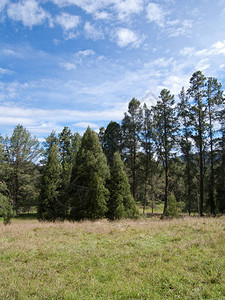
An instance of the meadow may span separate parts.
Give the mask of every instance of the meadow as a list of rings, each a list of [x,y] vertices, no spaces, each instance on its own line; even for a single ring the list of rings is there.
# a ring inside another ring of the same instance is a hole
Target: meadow
[[[11,225],[4,226],[1,220],[0,227],[0,299],[225,299],[225,217],[209,218],[187,217],[169,220],[153,217],[134,221],[124,220],[112,222],[106,220],[56,223],[40,223],[34,219],[14,219]]]

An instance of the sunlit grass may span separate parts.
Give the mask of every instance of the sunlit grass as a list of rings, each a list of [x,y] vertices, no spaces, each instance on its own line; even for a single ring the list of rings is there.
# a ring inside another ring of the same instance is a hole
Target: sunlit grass
[[[142,219],[136,221],[124,220],[116,222],[109,222],[105,220],[90,222],[39,223],[35,220],[14,220],[10,226],[0,225],[0,299],[225,299],[225,217],[219,218],[189,218],[170,220],[159,220],[158,218]]]

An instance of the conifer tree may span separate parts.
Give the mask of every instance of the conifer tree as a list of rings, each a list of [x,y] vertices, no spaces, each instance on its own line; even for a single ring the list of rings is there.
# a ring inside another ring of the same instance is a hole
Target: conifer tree
[[[152,212],[153,214],[154,202],[155,193],[154,189],[153,176],[156,171],[156,165],[153,159],[154,152],[155,150],[153,130],[153,115],[152,110],[149,109],[145,103],[143,106],[143,113],[141,137],[141,146],[143,150],[143,152],[140,159],[141,160],[142,172],[141,180],[144,184],[143,203],[143,214],[145,214],[145,210],[147,202],[147,195],[150,194],[151,196]]]
[[[126,159],[126,164],[131,172],[131,188],[133,197],[136,202],[137,186],[137,180],[138,160],[137,155],[138,157],[138,151],[140,147],[140,135],[142,127],[142,109],[140,101],[134,98],[129,102],[128,109],[128,113],[126,113],[122,121],[122,133],[123,145],[122,143],[123,150],[123,154]]]
[[[225,109],[223,109],[220,113],[220,118],[221,130],[220,128],[221,137],[219,143],[219,163],[218,167],[216,171],[217,175],[216,188],[216,199],[218,211],[221,213],[225,213]]]
[[[163,89],[160,94],[160,101],[157,102],[156,106],[153,107],[154,117],[154,136],[157,154],[159,159],[162,163],[164,168],[165,178],[164,211],[163,213],[165,214],[167,207],[168,200],[169,182],[169,165],[172,154],[172,150],[173,150],[176,144],[176,137],[178,126],[177,118],[175,114],[174,103],[174,96],[170,94],[170,91]]]
[[[104,133],[104,145],[103,150],[107,158],[108,163],[111,167],[113,160],[113,156],[116,151],[121,151],[121,144],[122,136],[121,129],[120,125],[116,122],[111,121],[107,126]]]
[[[60,161],[62,169],[61,176],[61,185],[59,193],[59,199],[60,201],[63,205],[65,212],[65,216],[68,211],[69,205],[69,191],[71,176],[73,160],[72,143],[72,134],[69,128],[68,127],[64,127],[62,131],[59,135],[58,142],[59,140],[59,145]]]
[[[0,194],[0,216],[4,217],[3,218],[3,224],[5,225],[10,224],[10,221],[11,219],[14,215],[13,208],[8,198],[9,197],[7,197],[1,193]]]
[[[124,218],[133,218],[137,217],[138,213],[136,208],[135,203],[130,191],[130,187],[129,183],[119,152],[115,152],[113,156],[113,162],[110,174],[111,174],[109,187],[110,195],[108,206],[108,212],[107,214],[108,218],[112,220]]]
[[[178,217],[178,212],[177,203],[174,193],[171,193],[168,198],[168,207],[167,207],[165,215],[168,216],[174,217]]]
[[[199,216],[203,216],[204,192],[204,179],[205,171],[204,164],[206,144],[207,122],[207,108],[205,99],[206,95],[206,78],[201,71],[196,71],[192,76],[190,80],[190,86],[188,90],[188,95],[192,98],[194,103],[191,107],[190,114],[192,129],[192,136],[195,142],[196,147],[198,152],[198,157],[199,179]]]
[[[185,185],[185,199],[186,205],[189,215],[191,214],[191,210],[194,198],[195,198],[194,193],[194,187],[193,180],[194,182],[195,169],[193,161],[192,146],[191,140],[192,136],[192,132],[190,116],[190,105],[185,91],[183,87],[179,95],[180,101],[177,106],[179,122],[180,124],[180,137],[179,141],[181,150],[184,156],[185,169],[184,173],[185,177],[184,179]]]
[[[82,138],[80,148],[78,151],[75,163],[72,171],[71,182],[71,205],[70,218],[74,220],[89,219],[96,219],[103,218],[107,211],[107,200],[109,192],[107,188],[105,187],[106,181],[109,177],[109,169],[107,165],[107,161],[99,142],[97,134],[88,127]]]
[[[19,209],[31,206],[36,205],[37,197],[37,183],[39,174],[37,170],[37,166],[35,164],[38,160],[40,156],[41,152],[38,141],[36,137],[32,137],[30,133],[21,125],[17,125],[15,128],[11,137],[5,139],[6,149],[6,156],[5,161],[7,165],[7,174],[6,183],[8,187],[9,192],[9,196],[12,201],[13,207],[17,214]]]
[[[215,200],[215,157],[216,153],[215,148],[216,141],[215,134],[215,122],[218,121],[220,107],[222,103],[222,95],[221,84],[219,84],[216,78],[209,77],[207,80],[206,88],[206,100],[208,111],[208,122],[209,127],[208,130],[209,142],[210,166],[210,172],[208,188],[208,201],[207,201],[210,208],[211,214],[215,214],[216,205]]]
[[[43,173],[39,200],[38,209],[38,215],[40,220],[45,220],[54,221],[57,219],[65,219],[65,210],[64,206],[60,201],[59,196],[59,192],[61,185],[61,169],[59,153],[57,145],[54,143],[51,147],[49,153],[46,165]]]

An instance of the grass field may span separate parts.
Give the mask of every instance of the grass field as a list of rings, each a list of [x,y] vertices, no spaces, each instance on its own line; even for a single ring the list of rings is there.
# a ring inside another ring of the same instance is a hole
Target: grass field
[[[76,223],[40,223],[35,220],[14,220],[10,226],[0,225],[0,299],[225,299],[225,217],[218,218],[188,218],[169,220],[161,220],[157,218],[145,219],[134,221],[125,220],[116,222],[109,222],[105,220],[93,222],[88,221]]]

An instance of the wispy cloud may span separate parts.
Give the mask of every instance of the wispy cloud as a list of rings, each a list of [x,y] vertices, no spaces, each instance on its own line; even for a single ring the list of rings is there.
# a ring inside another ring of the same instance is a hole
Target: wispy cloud
[[[0,5],[0,12],[5,8],[6,4],[10,3],[9,2],[9,0],[1,0]]]
[[[154,3],[149,3],[146,10],[147,14],[147,20],[150,22],[154,22],[161,27],[165,26],[164,25],[164,20],[165,14],[162,8],[158,4]]]
[[[14,72],[8,69],[2,68],[0,66],[0,75],[10,75],[14,73]]]
[[[86,22],[84,28],[85,37],[89,39],[91,39],[95,41],[101,39],[105,38],[104,37],[104,35],[101,29],[102,28],[97,28],[89,22]]]

